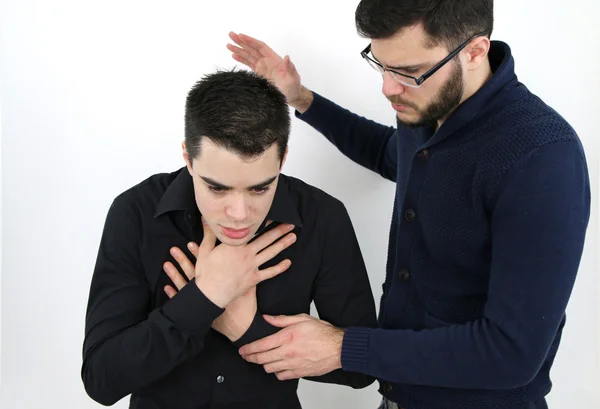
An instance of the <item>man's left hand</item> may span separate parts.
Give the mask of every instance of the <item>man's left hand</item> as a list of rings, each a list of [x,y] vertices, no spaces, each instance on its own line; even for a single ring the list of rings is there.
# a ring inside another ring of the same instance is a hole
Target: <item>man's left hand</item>
[[[242,347],[239,352],[246,361],[262,365],[267,373],[275,373],[279,380],[285,380],[311,376],[320,376],[341,368],[341,353],[344,331],[331,325],[327,322],[305,314],[291,316],[264,316],[265,320],[272,325],[283,329],[277,333]]]

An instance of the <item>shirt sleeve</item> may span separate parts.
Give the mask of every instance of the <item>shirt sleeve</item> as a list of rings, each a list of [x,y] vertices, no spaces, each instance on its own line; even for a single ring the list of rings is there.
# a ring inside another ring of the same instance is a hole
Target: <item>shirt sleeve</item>
[[[560,328],[579,267],[590,211],[590,187],[585,159],[578,142],[554,143],[538,148],[509,172],[498,195],[491,219],[492,249],[488,297],[482,318],[465,324],[442,324],[437,328],[419,331],[359,328],[349,328],[345,334],[342,351],[342,368],[368,374],[396,383],[467,389],[506,389],[524,386],[534,378],[542,366]]]
[[[314,303],[320,319],[342,329],[353,326],[359,326],[371,328],[377,327],[377,318],[374,298],[362,254],[349,214],[341,202],[335,202],[339,205],[329,210],[331,213],[327,215],[328,222],[322,222],[322,263],[319,270],[315,285]],[[374,378],[364,373],[360,373],[350,370],[339,369],[323,376],[305,378],[314,381],[346,385],[356,388],[363,388],[374,382]]]
[[[113,202],[108,212],[100,244],[90,290],[85,325],[85,336],[83,346],[83,362],[81,374],[86,391],[91,398],[104,405],[110,405],[167,374],[176,366],[188,358],[200,352],[203,346],[203,338],[209,330],[212,323],[223,311],[205,296],[193,281],[187,285],[175,296],[160,308],[150,310],[150,290],[146,281],[140,257],[137,215],[125,197],[121,196]]]
[[[257,310],[257,312],[250,326],[244,335],[237,340],[233,342],[234,346],[235,346],[239,349],[243,346],[278,332],[281,328],[273,326],[263,319],[263,313]]]
[[[296,117],[305,122],[321,133],[345,155],[360,165],[377,173],[387,179],[395,182],[397,174],[397,134],[395,128],[383,125],[355,114],[339,106],[313,91],[314,98],[310,107],[302,114],[296,111]]]

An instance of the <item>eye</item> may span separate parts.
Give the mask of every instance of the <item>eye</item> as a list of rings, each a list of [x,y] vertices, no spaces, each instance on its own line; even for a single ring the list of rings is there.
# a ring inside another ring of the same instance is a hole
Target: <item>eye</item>
[[[263,188],[258,188],[252,189],[252,193],[260,195],[266,193],[269,189],[269,187],[261,187]]]
[[[416,74],[419,70],[417,69],[404,69],[402,73],[406,75],[412,75]]]
[[[225,189],[223,187],[211,186],[213,185],[208,185],[208,188],[211,192],[216,193],[221,193],[225,192]]]

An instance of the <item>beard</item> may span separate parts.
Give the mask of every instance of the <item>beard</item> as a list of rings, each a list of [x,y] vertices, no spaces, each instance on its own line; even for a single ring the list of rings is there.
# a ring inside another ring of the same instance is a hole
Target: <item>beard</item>
[[[464,85],[463,76],[460,63],[453,61],[454,68],[449,78],[440,90],[438,94],[429,105],[424,108],[420,108],[401,99],[394,96],[388,98],[392,103],[407,106],[413,108],[417,113],[418,119],[410,121],[400,119],[400,115],[396,115],[397,124],[413,128],[435,125],[436,126],[439,121],[447,117],[460,103],[464,94]]]

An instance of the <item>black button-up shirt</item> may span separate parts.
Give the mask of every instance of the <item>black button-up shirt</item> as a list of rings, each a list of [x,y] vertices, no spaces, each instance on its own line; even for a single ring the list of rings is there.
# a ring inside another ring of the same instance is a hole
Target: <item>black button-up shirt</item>
[[[201,242],[203,236],[200,215],[194,199],[192,179],[185,167],[173,173],[155,175],[119,195],[109,209],[101,240],[89,296],[83,351],[82,377],[87,393],[100,404],[110,405],[131,393],[130,409],[193,409],[207,408],[282,409],[301,408],[296,393],[298,380],[279,381],[274,374],[267,374],[262,366],[245,362],[238,353],[238,347],[279,331],[263,320],[262,313],[271,315],[309,313],[312,300],[321,318],[339,327],[358,326],[377,327],[374,301],[361,252],[348,213],[341,202],[318,189],[292,177],[281,174],[271,208],[266,219],[275,221],[267,227],[262,224],[259,234],[281,223],[295,224],[296,243],[262,267],[269,267],[286,258],[293,261],[288,271],[257,285],[258,312],[248,331],[235,343],[211,328],[211,323],[224,311],[204,296],[196,285],[186,285],[171,300],[163,291],[166,284],[174,285],[161,268],[166,260],[179,267],[168,251],[176,245],[195,261],[187,248],[188,241]],[[374,379],[365,375],[338,370],[312,380],[360,388],[369,385]]]

